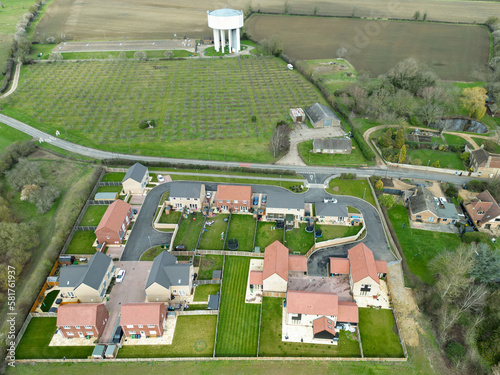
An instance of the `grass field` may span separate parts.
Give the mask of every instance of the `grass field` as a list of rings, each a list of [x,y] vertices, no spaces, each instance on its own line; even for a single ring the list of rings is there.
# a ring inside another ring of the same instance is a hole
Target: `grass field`
[[[108,207],[107,205],[89,205],[79,225],[82,226],[97,226],[102,218]]]
[[[259,326],[260,305],[256,304],[245,304],[245,294],[250,258],[246,257],[240,257],[230,256],[226,258],[223,282],[222,287],[216,353],[217,356],[256,356]]]
[[[241,251],[253,251],[253,245],[256,221],[252,215],[238,214],[232,214],[227,236],[227,240],[234,238],[238,240],[239,247],[238,250]],[[226,250],[227,248],[227,242],[226,244]]]
[[[276,122],[280,120],[289,121],[288,108],[299,105],[308,106],[315,102],[325,102],[316,89],[297,72],[286,69],[286,64],[275,57],[248,57],[226,59],[198,59],[179,61],[116,61],[44,64],[24,66],[18,88],[6,101],[4,113],[52,134],[59,129],[62,138],[91,147],[112,151],[178,158],[274,162],[268,143]],[[143,119],[156,119],[155,129],[140,129],[138,125]]]
[[[375,21],[354,19],[334,19],[310,17],[297,17],[254,14],[245,23],[245,29],[254,40],[261,41],[271,35],[275,35],[282,40],[284,54],[298,60],[329,59],[336,57],[336,51],[343,46],[348,49],[348,59],[357,71],[364,71],[375,77],[384,73],[398,62],[410,56],[418,56],[419,60],[433,68],[441,79],[447,80],[464,81],[473,80],[471,65],[486,65],[489,59],[490,41],[487,29],[480,26],[472,26],[414,22]],[[372,34],[375,27],[377,33],[371,37],[366,36]]]
[[[360,150],[354,138],[352,141],[353,148],[350,155],[338,154],[330,154],[312,153],[313,142],[312,140],[300,143],[299,142],[298,149],[300,154],[305,163],[309,165],[317,165],[340,166],[356,166],[372,164],[367,162]]]
[[[332,93],[336,90],[346,87],[356,81],[357,77],[357,72],[347,60],[329,58],[331,59],[309,60],[302,61],[301,64],[306,71],[320,78],[323,85]]]
[[[373,196],[368,182],[366,179],[352,180],[348,180],[336,178],[329,181],[329,188],[325,189],[328,193],[336,195],[348,195],[360,198],[365,200],[375,206],[375,201]]]
[[[285,245],[289,250],[290,253],[299,252],[302,254],[306,254],[309,249],[313,246],[314,242],[314,233],[308,233],[305,231],[306,223],[301,223],[299,228],[295,228],[290,231],[285,231]]]
[[[260,247],[261,252],[264,252],[264,248],[268,246],[277,240],[283,243],[284,239],[284,229],[276,229],[276,224],[273,222],[263,222],[259,221],[257,224],[257,231],[255,243],[255,247]]]
[[[174,247],[181,244],[186,245],[188,250],[194,250],[197,244],[199,236],[203,223],[204,219],[201,213],[197,212],[193,214],[188,214],[187,218],[182,217],[179,227],[178,231],[176,235],[174,243]]]
[[[413,160],[418,159],[422,161],[422,165],[431,165],[438,160],[441,168],[464,170],[464,165],[459,152],[444,151],[424,149],[407,149],[407,158],[411,158]]]
[[[227,230],[228,222],[223,220],[228,218],[230,216],[227,214],[217,214],[216,216],[211,218],[207,218],[207,222],[212,220],[215,222],[210,226],[206,225],[207,231],[203,231],[199,246],[200,249],[211,250],[223,250],[224,242],[223,237],[221,241],[221,233],[225,233]]]
[[[355,226],[333,225],[322,225],[316,224],[316,230],[321,229],[323,233],[322,237],[317,238],[317,242],[319,242],[337,238],[340,238],[352,236],[356,234],[361,230],[362,226]]]
[[[213,353],[217,320],[217,316],[213,315],[206,315],[202,316],[178,316],[173,341],[171,345],[125,345],[118,351],[118,358],[135,358],[139,357],[148,358],[175,357],[210,357]]]
[[[214,295],[218,292],[220,291],[220,284],[210,284],[206,285],[199,285],[195,288],[194,301],[197,302],[204,302],[208,301],[209,295]]]
[[[76,358],[86,358],[92,354],[94,346],[53,346],[49,347],[49,343],[56,330],[56,318],[32,318],[16,350],[16,359],[40,359],[44,358],[51,359],[61,359],[65,357],[69,359]]]
[[[222,270],[223,260],[224,257],[219,255],[202,255],[200,262],[200,267],[198,273],[198,280],[212,280],[212,272],[215,270]]]
[[[67,52],[61,53],[64,60],[79,60],[102,59],[114,59],[119,58],[134,59],[134,55],[136,51],[123,51],[125,56],[121,58],[120,51],[102,51],[100,52]],[[146,50],[145,52],[148,58],[165,58],[165,50]],[[182,50],[173,50],[172,53],[174,58],[189,57],[192,53],[188,51]],[[53,44],[52,48],[56,47]],[[47,59],[48,55],[44,58]]]
[[[403,357],[404,355],[403,350],[396,332],[394,319],[391,310],[385,309],[381,309],[359,308],[359,325],[364,357],[371,357],[384,358]]]
[[[0,150],[2,150],[9,145],[14,142],[19,141],[24,141],[32,139],[32,137],[28,135],[6,125],[0,122]]]
[[[92,246],[96,238],[94,231],[75,231],[72,239],[67,249],[65,254],[77,254],[75,255],[84,254],[94,254],[97,250]]]
[[[44,312],[48,312],[56,298],[59,292],[59,290],[53,290],[46,295],[40,308]]]
[[[339,331],[339,345],[327,345],[295,343],[282,342],[282,298],[265,297],[263,298],[260,340],[259,356],[285,356],[304,357],[308,356],[327,357],[360,357],[360,351],[358,342],[355,337],[348,337],[344,331]]]
[[[434,278],[427,265],[437,254],[446,249],[451,250],[456,248],[460,243],[460,239],[456,234],[435,232],[416,229],[412,229],[409,224],[409,220],[407,211],[405,207],[401,205],[396,205],[388,211],[388,215],[403,251],[405,259],[411,272],[419,277],[425,282],[431,284],[434,282]],[[402,227],[405,223],[405,228]]]

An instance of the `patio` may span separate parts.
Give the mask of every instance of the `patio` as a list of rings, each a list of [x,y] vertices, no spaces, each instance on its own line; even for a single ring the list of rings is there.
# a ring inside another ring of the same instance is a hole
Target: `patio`
[[[359,308],[368,307],[378,307],[384,309],[390,309],[390,300],[389,293],[386,281],[380,279],[380,285],[378,294],[374,297],[364,297],[358,296],[354,299]]]
[[[262,304],[262,299],[263,293],[261,289],[253,289],[253,292],[250,288],[250,271],[256,271],[263,272],[264,259],[251,259],[250,262],[249,270],[247,278],[246,286],[245,299],[245,303]]]
[[[323,277],[317,277],[307,276],[305,277],[290,277],[288,282],[287,289],[292,290],[303,291],[320,292],[338,294],[338,301],[352,302],[353,298],[351,294],[348,276],[338,276],[325,278]]]
[[[142,337],[138,339],[126,338],[123,341],[123,345],[131,345],[129,346],[138,345],[171,345],[173,340],[177,318],[174,316],[167,316],[167,318],[164,322],[164,332],[162,337],[153,337],[145,338],[147,337]]]

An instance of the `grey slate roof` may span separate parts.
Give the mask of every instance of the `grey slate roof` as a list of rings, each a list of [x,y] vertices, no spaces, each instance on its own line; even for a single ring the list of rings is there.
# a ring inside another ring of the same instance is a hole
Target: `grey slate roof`
[[[456,206],[452,203],[444,203],[446,204],[437,206],[437,211],[438,217],[443,218],[449,219],[460,220],[461,218],[457,210]]]
[[[423,212],[427,210],[431,212],[436,216],[438,216],[433,196],[428,190],[421,186],[417,186],[415,190],[417,193],[409,198],[409,206],[413,214],[417,214]]]
[[[170,189],[170,197],[177,198],[200,198],[201,192],[201,187],[202,183],[194,182],[172,182]]]
[[[267,195],[267,205],[266,203],[267,208],[281,208],[300,209],[304,209],[304,203],[305,205],[304,197],[301,193],[300,195],[286,192],[282,192],[278,193],[274,192],[269,192]]]
[[[343,137],[345,138],[333,138],[313,139],[313,149],[318,149],[339,150],[352,150],[352,140],[349,138]]]
[[[110,257],[100,252],[96,252],[89,260],[86,265],[70,265],[61,268],[59,278],[59,287],[70,287],[77,288],[79,285],[84,284],[96,290],[99,288],[106,273],[111,261]]]
[[[218,310],[219,305],[219,301],[220,295],[218,291],[216,295],[209,295],[208,305],[207,309],[210,310]]]
[[[168,289],[172,285],[180,285],[182,286],[189,285],[190,279],[190,270],[191,264],[183,263],[177,264],[177,260],[175,256],[163,250],[154,260],[149,276],[146,283],[146,289],[153,284],[157,283]]]
[[[479,166],[484,163],[488,160],[489,155],[487,151],[481,148],[482,149],[476,150],[471,152],[471,155],[476,161]]]
[[[129,179],[132,179],[138,182],[140,182],[143,180],[144,176],[148,171],[148,168],[143,165],[139,163],[135,163],[134,165],[129,168],[124,177],[122,180],[122,183]]]
[[[326,118],[332,118],[340,121],[340,120],[330,107],[324,105],[319,103],[316,103],[311,106],[306,108],[304,110],[310,121],[314,124]]]
[[[336,203],[329,202],[325,203],[326,202],[315,203],[315,212],[316,216],[320,216],[343,217],[348,217],[347,206]]]

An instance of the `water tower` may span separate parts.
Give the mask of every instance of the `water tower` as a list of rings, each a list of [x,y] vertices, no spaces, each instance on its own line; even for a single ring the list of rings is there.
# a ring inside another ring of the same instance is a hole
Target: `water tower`
[[[215,49],[218,53],[221,49],[224,51],[226,40],[226,31],[227,31],[229,42],[229,52],[240,52],[240,30],[243,26],[243,11],[224,8],[225,9],[219,9],[212,11],[207,11],[208,21],[208,26],[213,29],[213,33]]]

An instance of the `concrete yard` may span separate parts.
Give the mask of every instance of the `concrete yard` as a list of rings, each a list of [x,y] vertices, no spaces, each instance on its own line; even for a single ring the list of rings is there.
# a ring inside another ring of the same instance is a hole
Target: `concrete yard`
[[[293,278],[289,278],[288,285],[288,290],[308,291],[315,292],[333,293],[338,295],[338,300],[341,301],[352,302],[353,298],[350,293],[349,279],[348,276],[344,276],[328,277],[329,278],[306,276],[308,277]]]

